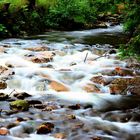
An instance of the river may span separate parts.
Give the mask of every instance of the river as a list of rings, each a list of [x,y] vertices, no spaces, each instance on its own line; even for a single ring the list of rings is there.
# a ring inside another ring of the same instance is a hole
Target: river
[[[21,111],[8,115],[1,111],[0,122],[0,126],[5,127],[12,123],[16,123],[17,118],[20,117],[25,119],[9,129],[9,134],[5,136],[0,136],[0,140],[60,140],[63,133],[63,139],[68,140],[136,140],[140,140],[140,125],[138,119],[133,119],[135,115],[139,116],[139,109],[138,105],[140,101],[137,97],[127,96],[116,94],[118,95],[112,95],[110,89],[109,84],[104,84],[104,81],[98,79],[100,76],[110,80],[122,77],[131,77],[129,76],[122,76],[115,73],[116,68],[126,68],[127,63],[118,59],[116,47],[125,41],[122,26],[119,25],[110,27],[106,29],[97,29],[81,31],[62,32],[56,31],[48,32],[42,35],[39,35],[27,37],[21,39],[13,38],[2,40],[0,42],[1,49],[0,54],[0,66],[5,67],[8,69],[5,73],[1,72],[0,79],[7,83],[7,88],[1,89],[0,93],[10,94],[12,100],[18,100],[12,96],[16,93],[21,93],[25,92],[33,96],[27,98],[27,100],[37,100],[47,107],[42,109],[31,106],[29,110],[24,112]],[[51,122],[55,126],[52,132],[44,135],[40,135],[36,134],[36,129],[44,122]],[[0,109],[10,111],[9,101],[0,101]],[[113,49],[114,53],[110,53]]]

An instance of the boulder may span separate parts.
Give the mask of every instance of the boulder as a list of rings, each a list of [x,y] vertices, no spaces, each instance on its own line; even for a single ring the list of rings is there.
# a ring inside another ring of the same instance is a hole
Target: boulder
[[[6,94],[2,93],[0,93],[0,101],[4,101],[8,99],[10,97]]]
[[[100,89],[94,84],[89,83],[83,87],[83,91],[84,90],[87,92],[92,92],[99,93],[100,91]]]
[[[126,90],[127,91],[131,89],[131,87],[138,87],[139,86],[140,80],[140,76],[135,76],[137,77],[129,78],[118,78],[112,81],[110,85],[109,84],[110,91],[111,93],[120,94],[120,93],[125,94],[124,91]],[[140,88],[136,89],[138,90]],[[133,89],[132,91],[134,91]]]
[[[25,92],[20,92],[22,93],[15,93],[13,96],[19,99],[24,99],[32,96],[30,95],[29,94]]]
[[[7,128],[3,127],[1,127],[0,130],[0,135],[6,136],[5,135],[9,134],[9,130]]]
[[[23,111],[28,111],[29,107],[29,105],[28,101],[24,100],[17,100],[15,101],[14,101],[10,103],[10,107],[12,110]]]
[[[49,83],[50,88],[58,92],[69,91],[69,88],[64,85],[63,84],[53,80]]]
[[[34,54],[34,55],[27,58],[29,60],[33,62],[34,63],[47,63],[53,60],[53,58],[55,54],[53,51],[42,51],[44,52],[39,52]]]
[[[124,76],[135,76],[136,74],[136,72],[134,70],[127,68],[116,67],[115,70],[117,75]],[[138,73],[137,72],[137,74],[138,74]]]
[[[49,122],[46,122],[42,124],[37,128],[37,134],[46,134],[51,133],[54,127],[54,124]]]
[[[73,110],[77,110],[81,108],[80,105],[81,104],[75,104],[77,105],[72,105],[68,106],[68,108]]]
[[[37,47],[26,48],[26,50],[33,51],[37,51],[35,52],[40,51],[48,51],[48,47],[42,46],[35,46]]]
[[[106,23],[103,22],[98,24],[97,23],[96,28],[107,28],[107,27]]]
[[[132,95],[140,96],[140,86],[134,86],[129,89],[129,90]]]
[[[105,86],[109,84],[115,79],[117,78],[110,76],[105,76],[107,77],[103,76],[95,76],[90,79],[90,80],[95,83],[98,84],[104,85]]]

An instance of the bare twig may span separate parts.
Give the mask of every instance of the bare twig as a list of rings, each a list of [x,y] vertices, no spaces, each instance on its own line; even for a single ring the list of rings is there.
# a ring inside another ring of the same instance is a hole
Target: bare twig
[[[18,93],[17,92],[15,89],[11,92],[10,92],[8,96],[12,96],[10,95],[14,93],[14,92]]]
[[[84,60],[84,64],[86,62],[88,54],[88,52],[87,52]]]

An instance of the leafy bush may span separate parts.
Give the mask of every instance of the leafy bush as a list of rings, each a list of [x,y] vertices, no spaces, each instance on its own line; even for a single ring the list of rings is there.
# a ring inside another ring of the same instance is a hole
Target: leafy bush
[[[6,28],[3,24],[0,24],[0,36],[5,36],[8,32]]]
[[[81,0],[83,1],[77,0],[57,0],[57,4],[49,8],[46,18],[46,25],[50,27],[69,27],[76,23],[80,25],[80,24],[83,25],[87,23],[88,22],[93,22],[95,19],[96,11],[95,7],[90,7],[90,4],[88,0]]]

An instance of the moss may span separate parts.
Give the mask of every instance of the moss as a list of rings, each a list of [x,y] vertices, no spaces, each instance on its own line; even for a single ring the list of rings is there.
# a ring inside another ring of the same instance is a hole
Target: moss
[[[29,105],[28,101],[24,100],[16,100],[18,101],[14,101],[10,103],[10,108],[13,110],[26,111],[29,109]]]

